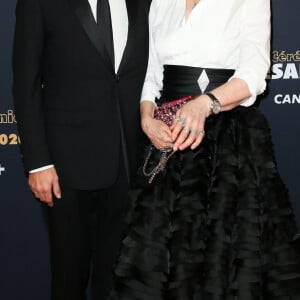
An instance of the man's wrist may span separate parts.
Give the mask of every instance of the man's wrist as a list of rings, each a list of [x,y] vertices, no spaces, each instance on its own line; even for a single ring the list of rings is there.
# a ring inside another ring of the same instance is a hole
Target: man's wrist
[[[47,165],[39,168],[34,169],[29,171],[29,174],[31,174],[46,170],[52,168],[54,168],[54,166],[52,163],[51,165]]]

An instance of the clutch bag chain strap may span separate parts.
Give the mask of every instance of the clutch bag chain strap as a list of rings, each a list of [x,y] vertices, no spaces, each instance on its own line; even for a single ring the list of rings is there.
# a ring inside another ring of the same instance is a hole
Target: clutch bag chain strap
[[[195,98],[191,96],[187,96],[182,98],[177,99],[165,103],[160,106],[158,106],[154,113],[154,118],[162,121],[169,126],[171,125],[173,121],[178,110],[189,101]],[[156,175],[164,170],[168,161],[175,152],[176,151],[172,151],[172,148],[161,150],[161,155],[160,159],[158,163],[151,171],[147,172],[147,167],[150,159],[153,152],[154,147],[155,146],[151,145],[143,166],[143,174],[147,177],[149,177],[148,183],[151,184]]]
[[[172,151],[172,148],[166,150],[162,150],[161,153],[162,153],[160,159],[158,163],[152,170],[148,172],[147,169],[148,164],[150,159],[153,152],[154,146],[152,145],[151,144],[150,149],[146,157],[145,162],[143,166],[143,174],[147,177],[149,177],[148,183],[151,184],[156,175],[164,170],[168,161],[170,158],[175,152],[176,151]]]

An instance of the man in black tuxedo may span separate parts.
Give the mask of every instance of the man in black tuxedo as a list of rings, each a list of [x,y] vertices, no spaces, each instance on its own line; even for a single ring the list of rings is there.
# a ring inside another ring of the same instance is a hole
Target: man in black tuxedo
[[[93,299],[101,300],[107,298],[111,286],[112,268],[121,239],[124,215],[127,207],[127,193],[130,179],[136,168],[138,138],[140,134],[139,115],[139,100],[147,64],[148,48],[148,21],[149,0],[18,0],[16,12],[16,26],[13,57],[15,109],[22,143],[21,147],[25,169],[29,174],[29,184],[35,196],[48,205],[47,212],[51,250],[52,288],[51,299],[60,300],[69,300],[86,299],[85,290],[91,274],[91,282]]]

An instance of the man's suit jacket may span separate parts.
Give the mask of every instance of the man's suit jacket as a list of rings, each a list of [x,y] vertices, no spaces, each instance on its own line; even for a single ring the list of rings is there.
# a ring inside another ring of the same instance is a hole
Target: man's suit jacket
[[[61,182],[73,188],[90,190],[108,187],[114,183],[118,173],[120,155],[124,155],[127,173],[132,174],[136,168],[138,137],[140,133],[139,114],[139,103],[142,86],[147,65],[148,49],[148,20],[149,0],[126,0],[129,25],[127,43],[119,69],[116,75],[108,52],[87,0],[18,0],[16,12],[17,17],[13,56],[14,84],[13,88],[16,114],[21,140],[21,150],[26,171],[54,163]]]

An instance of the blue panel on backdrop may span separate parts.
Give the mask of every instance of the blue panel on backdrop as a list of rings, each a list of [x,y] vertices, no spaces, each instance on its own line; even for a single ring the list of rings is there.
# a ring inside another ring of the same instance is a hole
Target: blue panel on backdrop
[[[49,300],[50,281],[49,256],[47,235],[40,204],[32,196],[27,185],[20,157],[18,144],[19,142],[12,102],[11,87],[12,80],[11,63],[11,52],[15,18],[14,20],[15,0],[1,0],[0,5],[0,200],[0,300]]]
[[[299,183],[300,173],[300,165],[299,150],[300,144],[299,140],[300,132],[300,121],[299,117],[300,109],[300,53],[299,24],[300,2],[296,0],[285,2],[278,0],[273,0],[273,26],[272,59],[272,69],[270,73],[269,92],[265,100],[261,102],[261,107],[268,119],[271,127],[278,165],[282,177],[289,189],[291,198],[295,211],[298,220],[300,220],[300,187]]]

